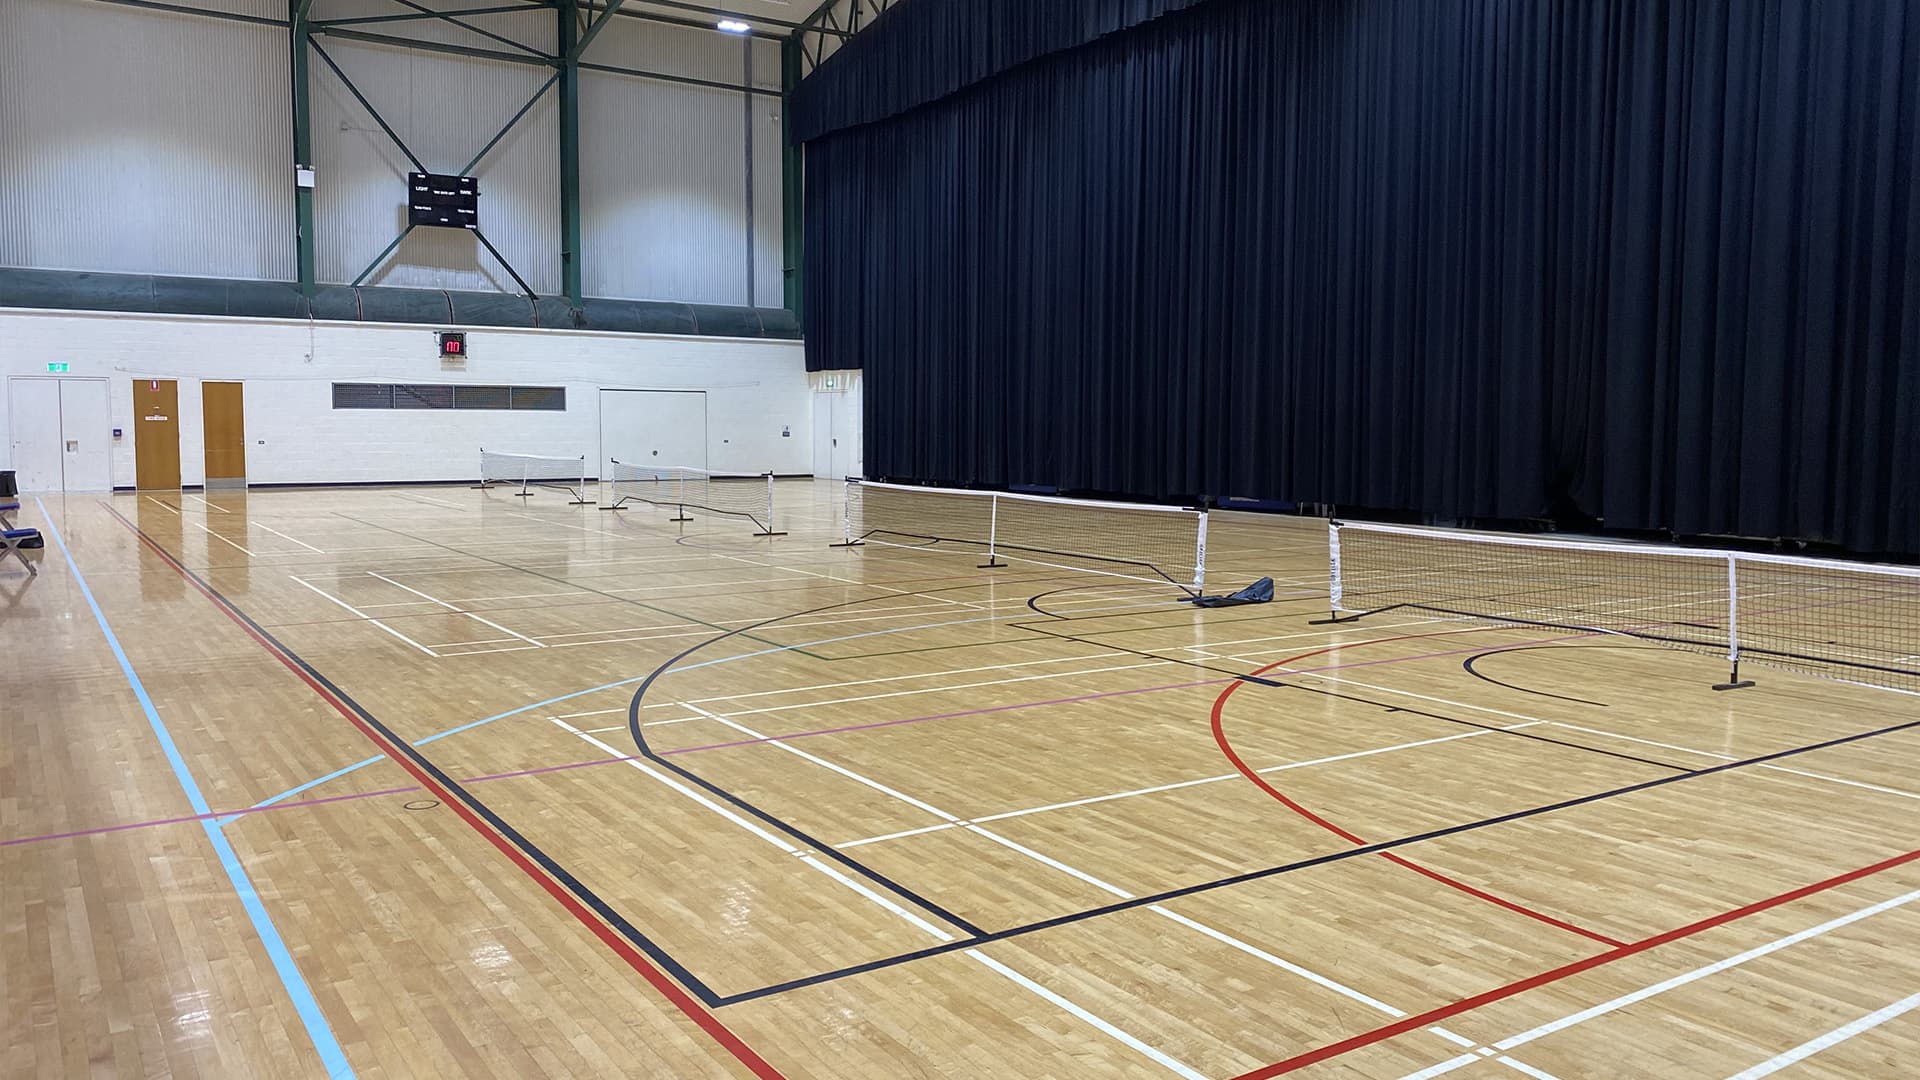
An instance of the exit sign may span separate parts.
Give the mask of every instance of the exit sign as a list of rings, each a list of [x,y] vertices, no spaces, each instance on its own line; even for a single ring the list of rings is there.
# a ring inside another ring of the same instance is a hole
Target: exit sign
[[[47,367],[48,373],[66,373],[70,371],[70,364],[63,362],[48,362]]]

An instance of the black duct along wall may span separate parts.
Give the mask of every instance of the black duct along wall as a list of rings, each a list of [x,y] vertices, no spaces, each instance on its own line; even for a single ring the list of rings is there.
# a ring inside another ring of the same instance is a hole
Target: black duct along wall
[[[1920,14],[1897,0],[1707,2],[1394,0],[1276,4],[1215,0],[1023,65],[894,118],[826,133],[807,145],[807,343],[810,367],[864,367],[870,474],[969,485],[1039,484],[1146,498],[1243,495],[1460,518],[1557,518],[1621,529],[1817,539],[1864,552],[1920,553],[1920,154]]]

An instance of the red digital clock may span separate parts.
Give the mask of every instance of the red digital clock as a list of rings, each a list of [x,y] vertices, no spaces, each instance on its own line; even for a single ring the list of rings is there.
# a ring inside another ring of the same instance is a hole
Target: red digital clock
[[[464,332],[440,332],[438,336],[441,356],[447,358],[463,358],[466,354],[466,341]]]

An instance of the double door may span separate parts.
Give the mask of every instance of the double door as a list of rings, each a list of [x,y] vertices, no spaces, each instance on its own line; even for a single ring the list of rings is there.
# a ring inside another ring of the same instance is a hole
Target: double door
[[[110,490],[112,421],[107,380],[91,379],[18,377],[7,379],[11,458],[18,488],[24,493],[94,492]]]

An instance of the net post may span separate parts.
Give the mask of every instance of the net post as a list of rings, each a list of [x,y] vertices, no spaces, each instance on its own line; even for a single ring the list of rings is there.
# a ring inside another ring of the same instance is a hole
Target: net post
[[[1343,619],[1339,614],[1343,601],[1343,585],[1340,540],[1340,522],[1329,518],[1329,556],[1330,564],[1329,605],[1330,611],[1329,618],[1322,620],[1310,620],[1308,625],[1329,625],[1354,621],[1361,616],[1356,615]]]
[[[774,506],[774,475],[771,471],[765,474],[766,481],[765,516],[761,531],[754,535],[768,538],[787,535],[785,531],[775,531],[774,526],[773,510]]]
[[[1005,565],[997,560],[997,527],[999,499],[997,491],[990,496],[990,514],[988,548],[988,562],[977,567],[982,569],[999,568]]]
[[[530,476],[531,466],[523,460],[521,469],[522,473],[521,489],[514,497],[527,498],[531,497],[530,484]]]
[[[1199,511],[1195,561],[1195,575],[1193,581],[1193,591],[1196,597],[1204,595],[1205,567],[1209,511],[1203,508]]]
[[[486,453],[483,446],[480,451],[481,455],[480,470],[480,482],[469,489],[471,490],[486,490],[489,486],[488,470],[486,463]]]
[[[1728,656],[1731,672],[1727,681],[1713,686],[1714,691],[1727,691],[1755,686],[1754,680],[1741,680],[1739,672],[1739,647],[1737,611],[1739,599],[1738,592],[1738,556],[1728,555],[1727,560],[1728,582],[1728,600],[1727,623],[1729,643]]]
[[[605,482],[610,483],[613,489],[613,497],[612,501],[599,507],[603,511],[616,511],[624,509],[624,499],[621,495],[618,488],[618,468],[620,464],[617,460],[609,458],[610,473]]]
[[[863,545],[864,541],[855,538],[852,521],[852,494],[859,482],[849,479],[843,483],[843,541],[828,545],[831,547],[846,548]]]
[[[667,520],[674,523],[682,523],[694,520],[685,513],[685,507],[682,502],[681,504],[676,504],[676,512],[677,516]]]
[[[596,501],[585,499],[586,487],[586,470],[585,458],[583,454],[580,458],[580,471],[579,486],[574,492],[575,498],[569,505],[591,505]]]

